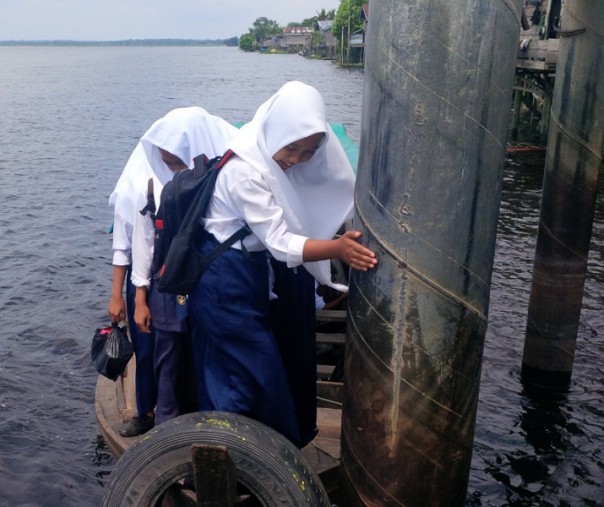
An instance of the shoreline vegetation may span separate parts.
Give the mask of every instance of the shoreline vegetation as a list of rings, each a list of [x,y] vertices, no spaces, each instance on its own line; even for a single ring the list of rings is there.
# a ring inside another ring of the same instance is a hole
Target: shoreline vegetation
[[[0,40],[0,46],[227,46],[238,47],[238,37],[233,37],[228,39],[205,39],[201,40],[193,39],[135,39],[108,41],[59,40]]]
[[[364,11],[364,0],[340,0],[341,4],[338,9],[327,10],[323,8],[312,17],[305,19],[301,22],[290,22],[285,27],[266,17],[257,18],[247,32],[241,35],[223,39],[195,39],[157,38],[110,40],[80,40],[58,39],[34,40],[0,40],[0,47],[29,47],[46,46],[75,47],[79,46],[88,47],[134,47],[138,46],[153,47],[187,47],[218,46],[237,47],[246,52],[258,52],[272,54],[298,54],[307,58],[332,60],[344,67],[363,67],[363,51],[351,45],[350,40],[351,36],[364,30],[364,22],[361,15]],[[334,34],[341,34],[337,38]]]

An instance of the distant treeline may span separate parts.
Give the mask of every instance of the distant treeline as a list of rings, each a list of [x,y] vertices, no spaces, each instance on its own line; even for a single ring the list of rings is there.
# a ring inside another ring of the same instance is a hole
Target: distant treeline
[[[134,39],[115,41],[87,41],[65,40],[54,40],[32,41],[23,40],[15,41],[0,41],[0,45],[5,46],[214,46],[219,45],[234,46],[238,46],[238,37],[234,37],[227,39],[223,39],[211,40],[207,39],[203,40],[185,39]]]

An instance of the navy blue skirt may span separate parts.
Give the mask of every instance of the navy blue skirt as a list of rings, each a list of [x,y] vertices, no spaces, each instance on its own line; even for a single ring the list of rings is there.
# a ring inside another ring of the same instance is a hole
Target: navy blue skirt
[[[284,262],[275,261],[274,257],[271,261],[275,280],[273,290],[278,297],[270,302],[272,326],[283,360],[294,402],[300,433],[302,446],[311,441],[317,434],[316,419],[317,412],[316,389],[316,319],[315,296],[315,279],[304,267],[288,268]]]
[[[247,253],[230,247],[226,252],[213,261],[189,297],[189,312],[193,329],[193,340],[195,367],[200,410],[218,410],[246,415],[266,424],[282,434],[300,447],[301,441],[293,398],[281,354],[271,326],[268,279],[268,257],[266,252]],[[206,238],[200,247],[202,254],[208,254],[218,243],[213,237]]]

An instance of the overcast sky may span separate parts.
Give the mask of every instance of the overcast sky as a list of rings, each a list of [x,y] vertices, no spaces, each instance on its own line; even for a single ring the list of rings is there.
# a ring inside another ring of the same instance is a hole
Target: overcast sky
[[[0,40],[114,40],[155,38],[222,39],[245,34],[258,17],[267,17],[282,25],[312,17],[323,8],[329,10],[338,8],[340,0],[0,0]]]

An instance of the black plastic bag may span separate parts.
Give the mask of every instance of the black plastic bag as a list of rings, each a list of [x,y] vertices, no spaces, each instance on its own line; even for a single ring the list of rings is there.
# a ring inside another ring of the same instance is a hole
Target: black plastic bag
[[[91,359],[98,373],[114,381],[123,373],[127,365],[133,354],[133,347],[128,338],[125,327],[120,327],[115,323],[110,327],[99,328],[95,332],[91,347]]]

